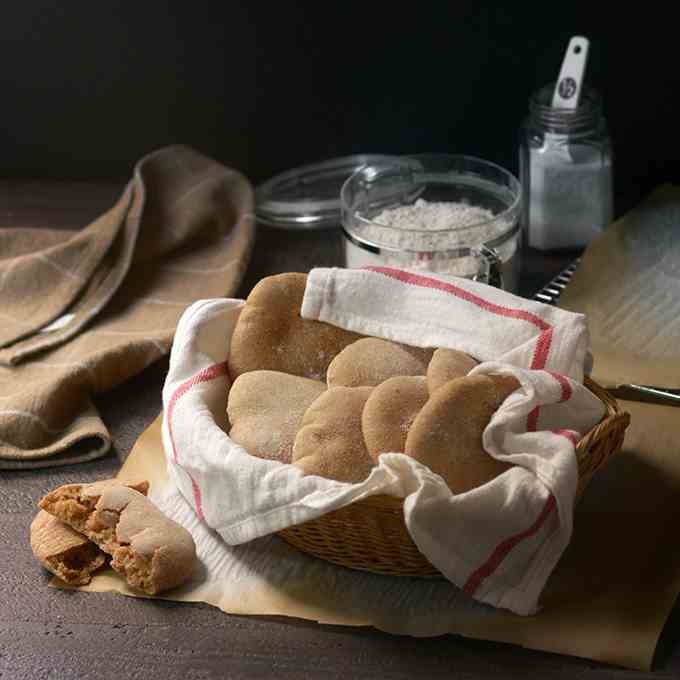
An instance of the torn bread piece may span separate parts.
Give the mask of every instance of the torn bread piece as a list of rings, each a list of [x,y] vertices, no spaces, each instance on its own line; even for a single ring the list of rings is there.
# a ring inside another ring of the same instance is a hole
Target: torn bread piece
[[[106,555],[96,545],[48,512],[41,510],[36,516],[31,524],[30,531],[30,542],[33,553],[45,568],[66,583],[72,585],[84,585],[90,582],[92,573],[104,565],[106,561]]]
[[[83,585],[90,582],[92,573],[104,565],[108,557],[94,543],[49,513],[41,510],[32,522],[30,530],[30,540],[33,553],[45,568],[70,585]],[[148,482],[122,482],[112,479],[98,482],[99,486],[124,483],[146,495],[149,486]]]
[[[183,583],[191,577],[196,564],[195,544],[188,531],[167,517],[144,495],[132,488],[108,481],[105,483],[65,485],[47,494],[40,502],[41,507],[84,535],[112,557],[111,566],[126,579],[129,584],[153,596]]]

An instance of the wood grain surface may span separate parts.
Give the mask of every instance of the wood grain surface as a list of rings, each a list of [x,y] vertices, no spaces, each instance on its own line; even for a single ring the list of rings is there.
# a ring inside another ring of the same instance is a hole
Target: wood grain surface
[[[522,678],[622,680],[633,678],[680,678],[680,609],[677,605],[662,637],[653,673],[639,673],[578,659],[452,636],[429,639],[402,638],[367,629],[323,626],[295,619],[231,616],[209,606],[127,598],[112,594],[89,594],[48,589],[49,576],[31,555],[28,532],[37,500],[51,488],[69,482],[84,482],[115,475],[139,434],[161,410],[160,390],[168,365],[164,359],[110,393],[95,400],[116,444],[110,455],[95,462],[51,469],[0,473],[0,679],[91,678],[190,680],[213,678],[322,678],[326,679],[479,678]],[[122,185],[115,183],[0,181],[0,228],[27,226],[54,228],[80,228],[112,204]],[[239,295],[244,295],[261,276],[284,271],[306,271],[316,265],[341,265],[341,241],[335,231],[304,234],[260,229],[253,259]],[[547,257],[530,254],[524,258],[522,293],[531,294],[561,269],[574,254]]]

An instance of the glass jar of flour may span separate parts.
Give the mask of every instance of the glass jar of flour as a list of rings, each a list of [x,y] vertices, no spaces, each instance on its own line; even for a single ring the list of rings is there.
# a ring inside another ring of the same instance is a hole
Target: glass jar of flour
[[[611,222],[613,209],[612,186],[612,149],[599,95],[592,89],[585,88],[576,109],[554,108],[551,104],[555,85],[551,83],[531,96],[529,114],[521,126],[519,155],[520,163],[520,175],[524,192],[524,203],[522,219],[525,243],[530,247],[542,250],[552,250],[584,247]]]
[[[521,186],[514,176],[499,166],[474,157],[434,154],[394,158],[367,164],[357,170],[344,184],[341,192],[342,220],[346,267],[389,266],[464,276],[516,292],[519,272],[519,214],[521,207]]]

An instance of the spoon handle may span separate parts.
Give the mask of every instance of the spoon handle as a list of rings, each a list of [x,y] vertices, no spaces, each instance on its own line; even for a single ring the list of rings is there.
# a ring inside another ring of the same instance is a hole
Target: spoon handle
[[[583,79],[586,67],[589,48],[589,40],[582,36],[573,36],[570,41],[566,51],[558,78],[552,101],[552,107],[560,109],[577,109],[581,94]]]

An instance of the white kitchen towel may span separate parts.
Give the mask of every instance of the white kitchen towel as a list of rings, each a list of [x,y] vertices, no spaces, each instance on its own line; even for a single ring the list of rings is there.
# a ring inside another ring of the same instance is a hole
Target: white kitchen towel
[[[230,384],[227,363],[231,335],[244,301],[216,299],[197,302],[185,312],[177,329],[164,394],[163,443],[171,479],[201,519],[229,544],[239,544],[316,517],[370,495],[387,494],[404,498],[404,520],[416,545],[449,580],[480,601],[524,615],[535,613],[543,587],[570,539],[577,474],[575,443],[604,416],[603,404],[581,384],[588,339],[585,320],[580,316],[528,301],[487,286],[455,277],[433,276],[392,269],[366,270],[318,269],[310,273],[301,312],[303,316],[418,346],[438,346],[464,350],[483,361],[473,372],[515,374],[521,385],[500,407],[483,433],[484,448],[493,456],[514,466],[491,482],[468,493],[453,495],[440,477],[402,453],[385,453],[364,483],[349,484],[301,474],[296,467],[254,457],[226,436],[226,402]]]
[[[496,288],[461,278],[383,267],[373,267],[359,270],[337,269],[316,269],[310,273],[301,312],[303,317],[323,321],[367,335],[377,336],[422,347],[451,347],[468,353],[481,361],[503,361],[523,368],[552,370],[581,382],[589,338],[585,316],[515,296]]]

